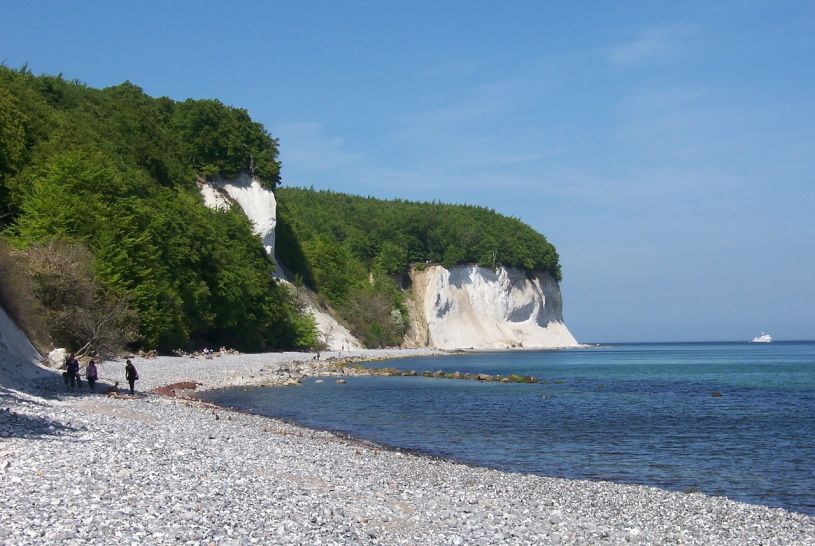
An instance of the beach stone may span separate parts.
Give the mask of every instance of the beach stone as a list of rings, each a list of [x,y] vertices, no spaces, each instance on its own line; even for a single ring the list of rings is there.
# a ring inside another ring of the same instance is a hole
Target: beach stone
[[[44,361],[46,365],[52,368],[56,369],[62,367],[65,363],[67,352],[65,348],[57,348],[47,353],[46,357]]]

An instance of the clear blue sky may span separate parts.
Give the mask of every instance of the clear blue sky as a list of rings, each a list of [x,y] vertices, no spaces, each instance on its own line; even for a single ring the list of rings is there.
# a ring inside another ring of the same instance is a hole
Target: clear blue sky
[[[765,331],[780,339],[815,339],[815,1],[803,1],[568,2],[392,1],[216,2],[212,1],[78,2],[0,0],[0,61],[15,69],[26,63],[34,73],[59,74],[101,88],[129,80],[153,96],[212,98],[245,109],[280,141],[284,184],[377,197],[481,205],[520,219],[547,236],[561,255],[565,321],[579,341],[744,340]]]

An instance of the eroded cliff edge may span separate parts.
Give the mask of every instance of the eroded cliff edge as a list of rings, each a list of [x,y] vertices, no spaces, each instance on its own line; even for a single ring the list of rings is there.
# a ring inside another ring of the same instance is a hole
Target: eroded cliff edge
[[[406,339],[406,346],[446,349],[461,349],[474,348],[495,349],[515,347],[532,348],[552,348],[573,347],[579,345],[564,323],[562,312],[562,298],[559,285],[546,271],[523,271],[518,269],[499,267],[495,269],[473,265],[458,266],[448,270],[441,266],[435,265],[411,273],[412,286],[410,292],[411,330]]]

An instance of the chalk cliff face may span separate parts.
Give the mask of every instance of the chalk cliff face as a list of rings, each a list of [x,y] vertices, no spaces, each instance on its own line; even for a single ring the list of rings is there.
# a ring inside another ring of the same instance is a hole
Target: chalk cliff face
[[[577,342],[564,324],[562,314],[562,300],[559,285],[548,273],[540,271],[529,272],[501,267],[495,270],[476,266],[459,266],[449,270],[439,266],[430,266],[425,271],[412,271],[411,331],[404,342],[407,346],[445,349],[522,347],[527,348],[548,348],[578,346]],[[212,208],[227,208],[238,205],[252,222],[268,253],[274,258],[276,215],[276,200],[272,191],[262,187],[258,181],[246,173],[233,180],[216,179],[199,185],[205,204]],[[361,343],[330,315],[309,303],[307,307],[314,316],[330,350],[361,348]],[[277,278],[286,281],[283,272],[275,260]]]
[[[526,272],[517,269],[500,267],[496,270],[477,266],[459,266],[449,270],[439,266],[431,266],[425,270],[412,272],[413,295],[412,316],[413,329],[411,345],[447,349],[474,348],[504,348],[513,347],[536,348],[570,347],[579,345],[564,324],[562,314],[562,300],[559,285],[548,273],[541,271]]]
[[[206,206],[214,209],[223,208],[228,209],[234,204],[240,207],[253,224],[255,233],[260,236],[267,252],[274,260],[276,268],[275,277],[282,281],[288,281],[283,270],[278,263],[274,252],[276,219],[276,199],[272,191],[261,186],[258,180],[247,174],[242,174],[236,179],[224,180],[219,177],[198,185]],[[341,324],[329,314],[318,307],[309,300],[304,302],[306,308],[314,317],[322,339],[326,344],[328,350],[346,350],[363,348],[362,344]]]
[[[224,180],[219,177],[205,183],[200,184],[199,188],[207,206],[214,209],[222,208],[227,209],[231,207],[233,203],[238,205],[253,224],[255,233],[259,235],[268,254],[274,258],[276,215],[276,200],[273,192],[263,187],[258,180],[245,173],[235,179],[229,180]],[[282,270],[275,259],[276,272],[275,276],[279,278],[285,278]]]

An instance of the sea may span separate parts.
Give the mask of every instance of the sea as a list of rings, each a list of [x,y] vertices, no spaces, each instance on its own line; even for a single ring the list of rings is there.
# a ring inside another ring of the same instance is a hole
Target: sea
[[[647,485],[675,491],[692,491],[815,515],[815,341],[759,344],[746,342],[613,344],[564,350],[515,350],[397,359],[370,365],[418,371],[419,377],[348,377],[343,384],[332,378],[306,378],[301,386],[234,388],[206,393],[203,398],[219,405],[294,422],[314,429],[329,430],[373,443],[468,464],[507,471],[553,477]],[[538,383],[507,383],[425,377],[423,371],[448,373],[532,376]]]

